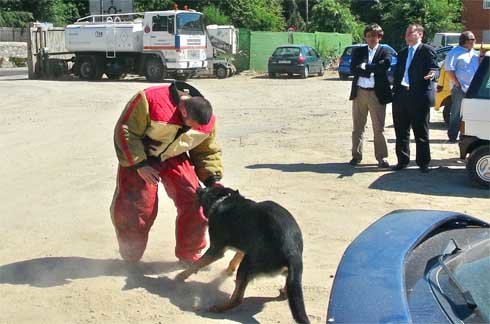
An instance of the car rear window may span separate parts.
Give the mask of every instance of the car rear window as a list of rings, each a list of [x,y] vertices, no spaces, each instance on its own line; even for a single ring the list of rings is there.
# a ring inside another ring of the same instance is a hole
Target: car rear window
[[[279,47],[281,48],[277,48],[274,52],[273,55],[298,56],[300,53],[300,48],[296,47]]]
[[[346,47],[344,51],[343,55],[351,55],[352,53],[353,47]]]

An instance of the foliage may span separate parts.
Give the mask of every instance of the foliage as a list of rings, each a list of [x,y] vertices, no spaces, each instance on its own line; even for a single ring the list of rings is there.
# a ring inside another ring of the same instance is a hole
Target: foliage
[[[359,21],[351,13],[349,8],[335,0],[322,0],[321,2],[312,7],[312,13],[311,22],[309,27],[309,31],[337,32],[342,33],[351,33],[355,42],[359,42],[362,38],[363,27]]]
[[[230,23],[230,17],[225,15],[221,10],[213,5],[210,5],[203,8],[202,11],[206,25],[212,24],[223,25],[229,25]]]
[[[382,9],[385,14],[382,19],[381,25],[385,31],[384,41],[399,49],[405,45],[404,36],[406,27],[411,23],[415,22],[420,24],[425,28],[424,41],[430,40],[436,32],[445,31],[460,31],[462,27],[460,23],[461,11],[461,5],[459,1],[437,0],[411,0],[408,2],[398,0],[389,2],[385,1],[382,5]]]
[[[29,22],[34,21],[32,13],[23,11],[8,11],[0,10],[0,27],[17,27],[24,28],[28,27]]]
[[[164,10],[168,10],[173,9],[173,5],[176,1],[166,0],[134,0],[133,3],[133,8],[135,12],[154,11]],[[183,8],[183,5],[179,7]]]

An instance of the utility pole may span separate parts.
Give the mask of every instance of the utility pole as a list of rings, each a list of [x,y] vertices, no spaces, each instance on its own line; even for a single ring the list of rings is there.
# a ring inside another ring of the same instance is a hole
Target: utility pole
[[[309,9],[308,0],[306,0],[306,27],[308,27],[309,17]]]

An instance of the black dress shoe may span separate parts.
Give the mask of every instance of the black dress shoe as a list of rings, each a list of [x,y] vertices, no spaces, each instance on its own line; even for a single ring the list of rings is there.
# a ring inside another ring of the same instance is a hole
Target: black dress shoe
[[[408,164],[398,163],[399,164],[395,165],[392,169],[396,171],[397,171],[407,168]]]
[[[429,168],[427,165],[423,165],[425,166],[420,166],[420,171],[423,173],[428,173],[430,169]]]
[[[358,165],[361,161],[361,159],[356,158],[352,158],[349,162],[349,164],[353,166]]]

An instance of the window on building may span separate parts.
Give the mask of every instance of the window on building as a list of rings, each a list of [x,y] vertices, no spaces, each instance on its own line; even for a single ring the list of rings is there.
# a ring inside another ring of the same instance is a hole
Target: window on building
[[[483,0],[483,9],[490,9],[490,0]]]

